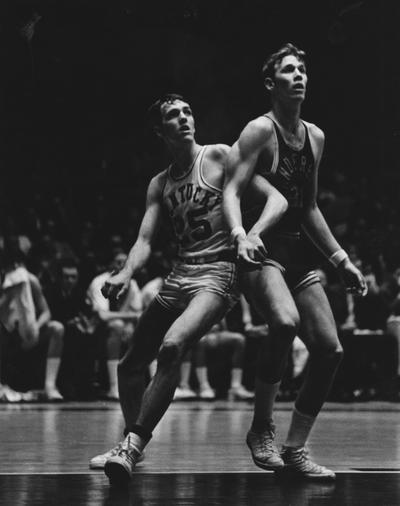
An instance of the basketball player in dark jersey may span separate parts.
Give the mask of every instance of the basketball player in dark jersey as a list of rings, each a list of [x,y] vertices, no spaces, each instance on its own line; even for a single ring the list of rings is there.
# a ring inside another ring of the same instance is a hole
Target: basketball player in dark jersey
[[[318,169],[323,150],[324,134],[318,127],[300,119],[301,105],[305,97],[307,77],[303,51],[290,44],[286,44],[266,61],[263,67],[265,85],[270,94],[272,110],[247,124],[229,155],[224,193],[224,210],[241,262],[247,266],[239,274],[242,289],[249,301],[269,324],[270,334],[265,340],[257,372],[255,405],[252,425],[247,435],[247,440],[254,462],[260,467],[310,479],[335,479],[334,472],[313,462],[305,451],[305,445],[315,420],[327,396],[343,353],[327,297],[305,252],[302,234],[306,234],[337,269],[348,289],[356,293],[366,294],[366,281],[333,236],[317,205],[317,189]],[[300,336],[310,352],[307,376],[297,398],[287,439],[280,454],[273,443],[275,430],[272,420],[274,402],[284,371],[289,350],[296,334]],[[240,207],[241,196],[253,174],[260,174],[278,189],[287,199],[289,208],[277,226],[266,235],[263,213],[255,207],[242,215]]]
[[[108,279],[102,290],[106,297],[119,297],[127,288],[132,277],[143,268],[149,258],[155,236],[165,220],[171,220],[179,249],[179,259],[165,280],[160,292],[142,315],[136,327],[128,350],[119,364],[118,375],[120,401],[126,425],[126,437],[117,447],[110,450],[104,469],[111,483],[127,482],[151,437],[154,429],[168,408],[179,380],[180,365],[187,350],[221,320],[236,298],[236,256],[222,213],[222,191],[226,157],[230,147],[221,144],[201,146],[195,141],[194,118],[189,104],[179,95],[167,95],[155,103],[149,110],[156,133],[165,141],[173,157],[173,164],[152,179],[148,187],[146,209],[137,239],[122,270]],[[256,177],[251,185],[259,184],[256,189],[264,201],[267,195],[267,213],[271,222],[278,221],[288,204],[280,193],[264,179]],[[144,392],[144,373],[148,366],[156,357],[158,363],[156,373]]]

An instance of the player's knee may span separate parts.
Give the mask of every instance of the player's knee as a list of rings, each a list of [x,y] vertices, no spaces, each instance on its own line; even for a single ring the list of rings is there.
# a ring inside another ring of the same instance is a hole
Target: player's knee
[[[183,357],[186,350],[184,350],[182,346],[175,342],[171,341],[164,342],[159,351],[157,359],[159,367],[166,367],[174,365],[179,363]]]
[[[320,362],[334,364],[338,364],[341,362],[344,353],[342,345],[338,342],[336,343],[330,343],[322,346],[320,345],[316,345],[309,348],[310,356],[315,358]]]
[[[283,315],[276,318],[271,321],[270,326],[270,331],[272,335],[278,335],[280,339],[284,339],[291,343],[297,334],[298,333],[299,321],[297,317],[289,315]]]
[[[62,339],[64,335],[65,330],[64,326],[61,322],[53,320],[48,322],[46,330],[52,339]]]
[[[111,320],[106,323],[106,327],[108,335],[112,335],[116,333],[121,334],[121,336],[124,331],[125,325],[122,319],[114,319],[112,320]]]
[[[232,332],[231,335],[232,342],[238,347],[244,347],[245,343],[245,339],[246,339],[244,335],[240,333],[236,332]]]

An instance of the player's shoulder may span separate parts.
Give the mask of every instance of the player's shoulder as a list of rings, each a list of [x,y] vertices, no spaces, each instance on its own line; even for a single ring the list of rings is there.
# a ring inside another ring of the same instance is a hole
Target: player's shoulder
[[[166,168],[154,176],[150,181],[148,189],[150,191],[156,191],[160,190],[160,191],[164,188],[168,175],[168,168]]]
[[[216,161],[224,162],[231,148],[230,146],[226,144],[218,143],[219,144],[215,144],[207,145],[206,155],[210,158]]]
[[[41,285],[40,281],[38,277],[32,273],[28,271],[28,276],[29,282],[31,285],[33,287],[38,290],[41,290]]]
[[[306,126],[308,130],[310,136],[312,136],[316,141],[323,142],[325,138],[325,135],[322,129],[316,125],[312,123],[303,120],[303,122]]]
[[[273,135],[274,131],[274,127],[272,119],[266,115],[261,115],[248,122],[245,128],[242,133],[247,136],[251,136],[258,139],[265,141],[269,139]]]

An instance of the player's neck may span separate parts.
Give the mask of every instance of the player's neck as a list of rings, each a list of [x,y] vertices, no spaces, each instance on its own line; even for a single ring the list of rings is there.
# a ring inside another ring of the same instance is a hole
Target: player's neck
[[[174,163],[174,174],[184,174],[193,164],[201,148],[202,147],[195,142],[185,145],[179,149],[173,149]]]
[[[301,104],[297,102],[293,104],[286,104],[279,102],[273,103],[272,111],[273,115],[276,119],[279,124],[287,131],[293,134],[297,132],[300,122]]]

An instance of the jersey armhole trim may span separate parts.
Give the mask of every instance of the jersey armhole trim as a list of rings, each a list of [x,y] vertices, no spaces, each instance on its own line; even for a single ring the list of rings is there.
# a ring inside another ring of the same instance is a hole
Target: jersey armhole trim
[[[201,156],[199,163],[199,176],[203,184],[208,187],[217,192],[222,193],[222,189],[216,187],[207,182],[207,180],[205,178],[203,171],[203,160],[205,152],[208,147],[207,144],[205,147],[204,145],[204,150]]]
[[[279,158],[279,142],[277,132],[276,130],[277,128],[273,119],[267,114],[263,115],[270,120],[273,126],[273,159],[271,168],[269,174],[275,174],[277,170],[278,166]]]

